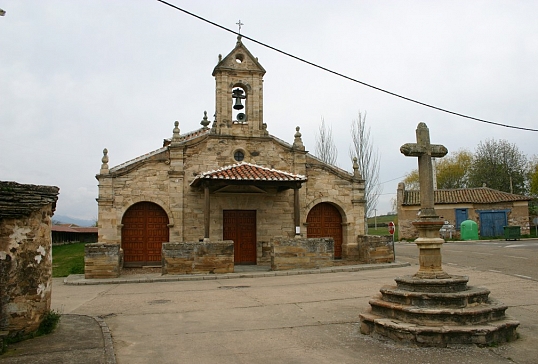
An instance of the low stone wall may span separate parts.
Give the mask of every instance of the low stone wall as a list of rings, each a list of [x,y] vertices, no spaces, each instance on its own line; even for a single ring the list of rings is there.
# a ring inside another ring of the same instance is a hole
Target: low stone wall
[[[357,243],[358,262],[367,264],[388,263],[394,262],[394,245],[392,241],[392,236],[388,235],[381,236],[373,235],[359,235],[357,238]]]
[[[198,242],[162,243],[162,274],[200,274],[223,273],[234,273],[234,243],[230,240],[211,242],[210,241]]]
[[[123,252],[120,248],[120,244],[108,243],[93,243],[85,245],[85,279],[104,278],[115,278],[120,276],[123,259]]]
[[[334,251],[334,240],[330,238],[276,238],[272,240],[271,265],[271,270],[309,269],[325,267],[333,265]]]

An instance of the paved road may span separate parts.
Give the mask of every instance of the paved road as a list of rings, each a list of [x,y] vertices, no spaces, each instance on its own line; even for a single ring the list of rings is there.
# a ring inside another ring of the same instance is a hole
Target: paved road
[[[450,267],[464,267],[485,272],[500,273],[531,280],[538,281],[538,240],[508,241],[500,241],[466,242],[445,243],[442,248],[443,263],[445,271],[450,272]],[[414,243],[395,243],[397,259],[417,263],[418,249]]]
[[[449,349],[415,348],[399,345],[391,341],[380,341],[359,333],[358,315],[369,308],[368,301],[384,285],[394,284],[394,277],[416,273],[417,265],[408,267],[354,272],[251,278],[201,280],[197,281],[83,286],[66,286],[55,278],[53,292],[53,308],[68,313],[103,316],[111,331],[118,364],[203,363],[357,363],[365,364],[438,363],[536,364],[538,356],[538,282],[503,273],[483,272],[462,266],[452,266],[450,273],[470,276],[470,284],[488,286],[493,297],[510,306],[508,313],[522,322],[518,330],[522,339],[497,347],[456,346]]]

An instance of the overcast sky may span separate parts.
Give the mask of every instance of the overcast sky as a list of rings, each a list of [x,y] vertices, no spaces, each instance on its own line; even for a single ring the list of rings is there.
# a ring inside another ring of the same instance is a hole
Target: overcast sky
[[[111,167],[161,147],[163,138],[171,137],[175,119],[179,121],[182,133],[198,129],[205,109],[212,116],[215,109],[215,83],[211,74],[220,54],[226,55],[235,47],[236,36],[153,0],[32,1],[0,0],[0,8],[7,12],[0,20],[0,180],[59,186],[60,194],[56,214],[92,220],[97,217],[97,180],[103,149],[108,147]],[[449,110],[500,123],[538,129],[538,1],[274,1],[195,1],[169,0],[173,4],[236,31],[239,18],[243,23],[242,34],[372,85]],[[416,159],[403,156],[398,150],[402,144],[415,141],[415,128],[421,120],[429,126],[432,142],[445,145],[450,152],[465,148],[473,151],[480,141],[491,138],[508,140],[529,156],[538,154],[538,133],[488,125],[423,107],[382,93],[299,62],[244,39],[244,43],[266,70],[264,86],[264,119],[271,134],[292,144],[296,126],[300,126],[306,150],[315,151],[315,136],[322,118],[332,128],[339,155],[338,166],[349,171],[350,125],[360,111],[367,114],[366,121],[381,158],[380,179],[384,186],[377,213],[388,213],[398,182],[417,165]]]

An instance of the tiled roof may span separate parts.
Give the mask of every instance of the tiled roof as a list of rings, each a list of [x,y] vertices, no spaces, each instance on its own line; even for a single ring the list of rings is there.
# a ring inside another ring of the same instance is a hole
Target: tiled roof
[[[196,185],[201,179],[210,180],[225,180],[248,181],[294,181],[303,182],[307,180],[306,176],[281,171],[243,162],[241,163],[228,166],[216,170],[205,172],[197,176],[190,185]]]
[[[97,233],[99,228],[95,227],[85,227],[73,226],[69,224],[65,225],[66,224],[61,224],[59,225],[52,225],[51,230],[57,232],[62,232],[83,233]]]
[[[526,196],[513,194],[484,187],[479,188],[453,189],[434,190],[434,204],[441,204],[472,203],[482,204],[503,202],[524,201],[528,201],[532,199]],[[410,190],[408,191],[404,191],[404,198],[403,205],[420,205],[420,192],[415,190]]]

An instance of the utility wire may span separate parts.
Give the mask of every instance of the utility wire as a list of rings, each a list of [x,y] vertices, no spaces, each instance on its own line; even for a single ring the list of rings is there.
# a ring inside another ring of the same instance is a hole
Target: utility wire
[[[322,70],[354,82],[401,99],[443,112],[484,123],[509,128],[528,131],[538,132],[538,129],[527,128],[494,122],[470,116],[445,109],[403,96],[369,84],[353,78],[319,65],[281,50],[234,31],[221,25],[204,18],[179,7],[162,0],[157,0],[157,1],[198,19],[217,27],[229,32],[240,36],[253,42],[277,52]]]

